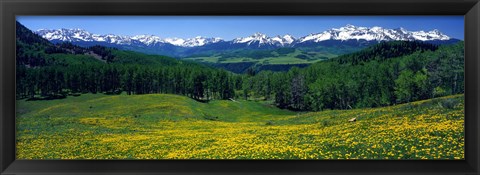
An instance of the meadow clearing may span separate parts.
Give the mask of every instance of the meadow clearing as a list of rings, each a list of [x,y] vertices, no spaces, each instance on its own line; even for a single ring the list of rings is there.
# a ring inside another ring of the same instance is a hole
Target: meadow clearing
[[[137,95],[121,95],[83,94],[80,96],[57,100],[33,101],[17,100],[17,159],[464,159],[464,95],[456,95],[387,107],[345,110],[330,110],[319,112],[295,112],[279,109],[264,102],[217,100],[205,104],[183,96],[163,94]],[[356,118],[357,122],[347,122],[352,118]]]

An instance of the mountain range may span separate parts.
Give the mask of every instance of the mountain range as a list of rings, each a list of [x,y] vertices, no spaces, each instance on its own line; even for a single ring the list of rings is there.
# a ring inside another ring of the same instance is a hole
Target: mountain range
[[[377,43],[383,41],[421,41],[438,44],[453,43],[460,40],[448,36],[436,29],[429,31],[409,31],[403,28],[389,29],[376,26],[374,27],[361,27],[348,24],[348,25],[338,28],[334,28],[321,32],[311,34],[297,38],[289,34],[271,37],[259,32],[247,37],[239,37],[232,40],[227,40],[217,37],[207,37],[199,36],[192,38],[164,38],[153,35],[145,35],[125,36],[110,34],[94,34],[82,29],[41,29],[34,32],[53,43],[64,42],[70,42],[82,46],[100,45],[120,48],[148,53],[160,54],[179,57],[182,57],[195,54],[199,54],[246,48],[251,49],[272,49],[284,47],[317,47],[317,46],[346,44],[353,45],[368,45]]]

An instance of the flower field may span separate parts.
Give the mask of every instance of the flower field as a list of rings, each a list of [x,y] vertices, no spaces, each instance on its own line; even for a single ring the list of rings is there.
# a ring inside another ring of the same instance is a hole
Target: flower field
[[[261,102],[245,101],[213,101],[209,103],[201,103],[183,96],[159,94],[151,95],[121,95],[111,96],[95,94],[84,94],[78,97],[70,97],[60,100],[38,101],[17,100],[17,159],[464,159],[464,104],[463,95],[449,96],[388,107],[378,108],[297,113],[286,110],[282,110]],[[356,122],[348,122],[352,118],[356,118]]]

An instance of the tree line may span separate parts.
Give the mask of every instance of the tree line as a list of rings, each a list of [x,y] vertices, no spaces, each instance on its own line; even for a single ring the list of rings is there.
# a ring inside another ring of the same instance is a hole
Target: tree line
[[[119,94],[123,92],[129,95],[139,94],[163,93],[184,95],[198,100],[221,99],[226,99],[234,97],[234,92],[236,76],[224,70],[208,69],[200,67],[170,66],[124,65],[122,64],[82,64],[65,67],[63,66],[49,66],[45,67],[29,68],[25,66],[17,66],[17,98],[48,98],[65,97],[70,94],[93,93]]]

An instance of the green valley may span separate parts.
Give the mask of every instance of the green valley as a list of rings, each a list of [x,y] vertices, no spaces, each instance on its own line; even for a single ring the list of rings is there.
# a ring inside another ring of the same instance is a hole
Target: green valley
[[[302,51],[298,49],[290,48],[292,49],[282,49],[262,51],[237,51],[226,53],[222,53],[216,54],[206,57],[187,57],[182,59],[188,60],[192,60],[201,62],[216,63],[228,63],[251,62],[257,62],[263,64],[298,64],[313,63],[319,61],[326,60],[338,56],[338,55],[330,53],[323,52],[308,52]]]
[[[345,48],[331,47],[318,47],[314,49],[310,48],[284,48],[269,50],[237,50],[206,55],[194,55],[182,58],[182,60],[189,60],[226,69],[227,70],[237,73],[244,73],[249,68],[255,69],[258,71],[267,70],[286,71],[293,66],[303,67],[319,61],[324,61],[338,56],[344,54],[360,50],[365,47],[349,47]],[[239,69],[228,67],[228,64],[242,65],[247,67]],[[269,69],[264,67],[279,67],[276,69]],[[292,65],[290,66],[284,66],[286,65]]]

